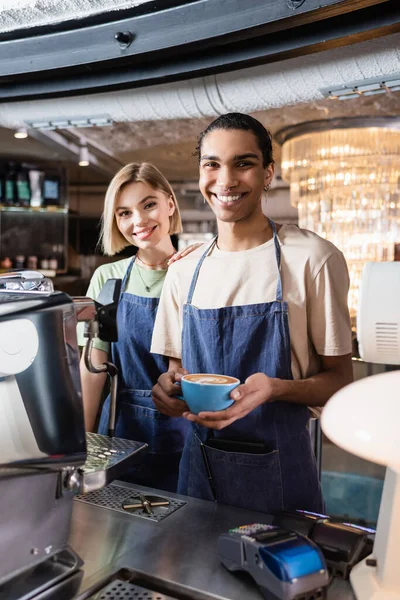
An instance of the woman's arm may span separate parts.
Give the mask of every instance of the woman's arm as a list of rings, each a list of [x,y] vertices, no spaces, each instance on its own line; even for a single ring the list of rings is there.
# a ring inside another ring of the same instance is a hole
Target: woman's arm
[[[85,425],[86,431],[93,431],[101,400],[102,393],[105,383],[108,374],[104,372],[96,374],[87,370],[84,360],[84,355],[82,354],[80,365],[80,370],[82,390]],[[94,348],[92,348],[91,358],[94,365],[102,364],[108,360],[108,355],[105,351]]]

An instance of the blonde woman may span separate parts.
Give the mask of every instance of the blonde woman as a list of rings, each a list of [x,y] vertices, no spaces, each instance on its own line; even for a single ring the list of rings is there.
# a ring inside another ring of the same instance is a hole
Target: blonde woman
[[[183,231],[176,197],[168,181],[154,165],[145,162],[128,164],[115,175],[106,193],[100,239],[104,253],[111,257],[129,245],[138,246],[138,251],[134,257],[103,265],[96,270],[91,280],[87,295],[95,299],[108,278],[119,278],[123,280],[121,297],[117,315],[118,329],[118,342],[111,345],[99,340],[95,340],[92,358],[95,365],[106,362],[111,351],[111,360],[119,369],[115,434],[119,437],[146,442],[150,448],[145,463],[130,471],[126,476],[130,481],[171,491],[176,490],[179,463],[188,423],[185,419],[168,417],[158,412],[152,400],[151,391],[160,374],[167,370],[167,360],[159,355],[150,353],[151,338],[158,304],[169,262],[177,254],[169,236]],[[81,361],[81,376],[86,429],[93,431],[107,374],[91,374]],[[105,401],[100,418],[99,433],[107,434],[110,396]],[[80,342],[86,344],[82,336]],[[191,248],[180,255],[188,253]]]

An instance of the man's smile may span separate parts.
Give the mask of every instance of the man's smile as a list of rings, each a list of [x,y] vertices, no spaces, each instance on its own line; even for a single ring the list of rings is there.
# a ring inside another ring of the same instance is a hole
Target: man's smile
[[[233,205],[239,203],[246,194],[247,196],[247,192],[242,192],[240,193],[233,194],[231,193],[227,194],[221,193],[211,193],[211,195],[215,197],[221,204],[228,205]]]

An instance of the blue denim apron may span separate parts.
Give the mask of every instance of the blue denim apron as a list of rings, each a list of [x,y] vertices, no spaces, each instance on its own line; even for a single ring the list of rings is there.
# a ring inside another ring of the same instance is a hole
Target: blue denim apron
[[[212,477],[216,502],[267,512],[285,509],[304,509],[321,512],[324,506],[308,429],[309,411],[305,405],[276,401],[262,404],[246,416],[220,431],[216,431],[193,423],[185,443],[179,473],[178,492],[209,500],[214,500],[209,478]],[[182,359],[184,368],[193,373],[219,373],[239,378],[242,383],[252,374],[262,372],[270,377],[292,380],[290,340],[288,318],[288,306],[282,297],[282,284],[280,270],[281,252],[274,222],[270,221],[272,227],[277,267],[277,283],[276,300],[272,302],[212,309],[198,309],[191,303],[202,264],[215,243],[215,239],[201,257],[193,276],[183,314]],[[260,443],[262,453],[254,453],[248,448],[243,451],[228,451],[210,446],[212,438]]]
[[[145,442],[150,446],[145,462],[129,471],[123,479],[139,484],[175,492],[177,485],[179,463],[186,433],[190,425],[184,418],[174,418],[163,415],[156,408],[152,400],[152,389],[160,374],[168,371],[168,360],[160,355],[150,353],[150,346],[159,299],[139,296],[125,292],[126,287],[135,259],[133,258],[129,265],[122,283],[122,292],[117,314],[118,332],[118,342],[112,344],[112,359],[119,371],[115,433],[117,437]],[[110,400],[108,396],[103,406],[98,432],[107,435]]]

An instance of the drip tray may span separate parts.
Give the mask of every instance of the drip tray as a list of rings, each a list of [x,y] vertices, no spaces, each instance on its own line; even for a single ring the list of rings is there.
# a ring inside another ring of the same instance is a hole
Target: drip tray
[[[158,592],[151,591],[143,587],[130,582],[122,582],[117,580],[117,581],[111,583],[98,593],[91,597],[92,600],[176,600],[171,596],[167,596]]]
[[[113,483],[102,489],[82,495],[75,496],[74,500],[106,508],[134,516],[157,522],[161,521],[186,504],[186,502],[168,497],[160,494],[150,494]]]
[[[152,575],[143,573],[130,568],[122,568],[116,572],[102,579],[87,590],[74,599],[77,600],[213,600],[217,598],[205,592],[158,578]]]

